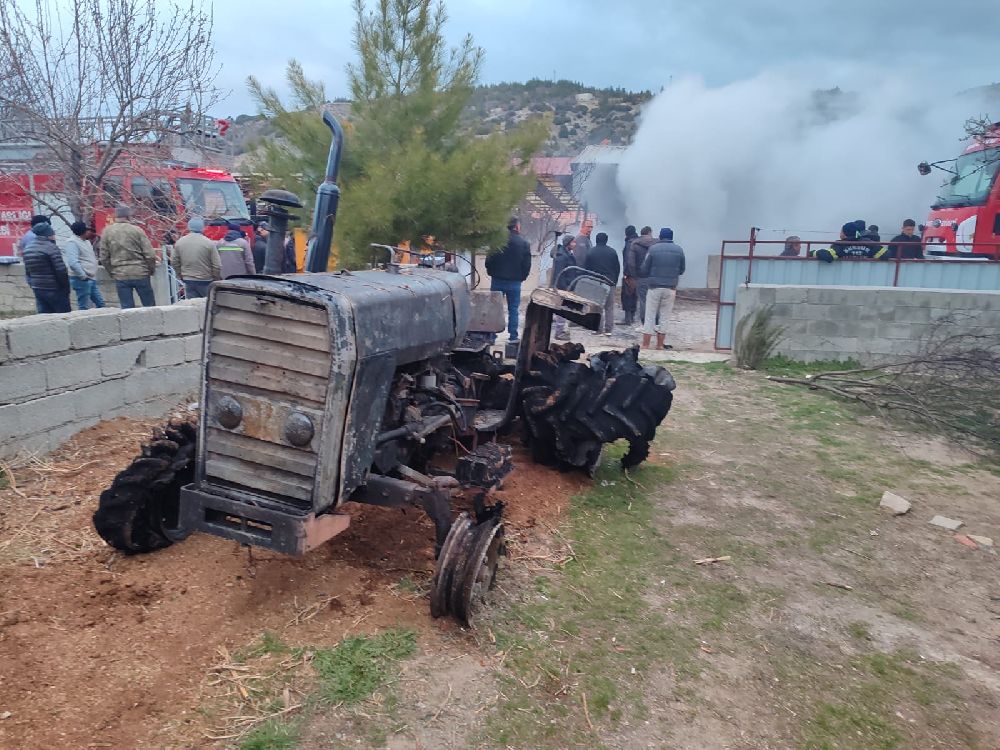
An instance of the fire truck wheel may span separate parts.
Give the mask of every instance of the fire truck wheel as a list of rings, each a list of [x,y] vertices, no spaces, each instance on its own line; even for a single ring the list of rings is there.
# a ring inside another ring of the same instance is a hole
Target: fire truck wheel
[[[193,481],[198,422],[192,420],[172,420],[161,428],[155,429],[151,440],[143,445],[140,454],[116,476],[111,486],[101,494],[97,511],[93,514],[93,523],[99,535],[111,546],[128,554],[150,552],[171,545],[169,530],[177,527],[180,487]]]

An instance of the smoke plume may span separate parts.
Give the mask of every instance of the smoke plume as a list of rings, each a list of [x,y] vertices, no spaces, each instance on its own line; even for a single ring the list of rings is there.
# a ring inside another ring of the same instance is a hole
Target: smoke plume
[[[713,89],[694,76],[675,81],[645,107],[635,139],[619,163],[618,184],[627,208],[628,224],[672,227],[689,260],[683,286],[705,286],[707,255],[719,252],[722,239],[747,239],[751,225],[762,228],[760,239],[781,239],[792,233],[806,239],[834,239],[842,224],[858,217],[879,225],[883,236],[892,236],[906,217],[923,221],[942,181],[943,173],[921,178],[916,171],[917,162],[957,157],[962,148],[963,125],[967,118],[980,112],[982,103],[887,78],[825,91],[791,74],[770,73]]]

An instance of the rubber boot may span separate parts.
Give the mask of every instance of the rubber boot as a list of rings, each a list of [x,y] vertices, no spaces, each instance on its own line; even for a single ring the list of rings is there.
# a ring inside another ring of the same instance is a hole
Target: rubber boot
[[[650,349],[651,338],[651,334],[643,334],[641,348],[644,349]]]
[[[665,334],[657,334],[656,339],[657,340],[656,347],[657,350],[662,350],[664,347]]]

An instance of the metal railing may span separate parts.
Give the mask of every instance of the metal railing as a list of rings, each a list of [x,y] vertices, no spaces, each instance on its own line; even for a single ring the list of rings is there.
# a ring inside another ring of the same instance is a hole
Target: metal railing
[[[830,247],[835,240],[799,240],[800,255],[782,256],[787,240],[760,240],[752,229],[748,240],[726,240],[722,242],[715,336],[716,350],[731,351],[735,320],[736,292],[740,286],[752,283],[787,285],[865,286],[970,290],[1000,290],[1000,242],[952,243],[960,252],[943,254],[929,254],[947,246],[921,242],[919,246],[925,256],[921,258],[904,258],[900,251],[892,258],[843,257],[830,264],[813,257],[816,251]],[[851,243],[881,249],[897,243],[856,240]]]

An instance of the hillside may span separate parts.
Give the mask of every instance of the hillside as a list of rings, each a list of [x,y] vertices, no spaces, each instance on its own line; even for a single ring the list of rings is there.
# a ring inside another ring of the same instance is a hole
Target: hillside
[[[588,145],[606,141],[618,145],[629,143],[636,128],[637,118],[641,105],[652,97],[650,91],[632,92],[617,88],[596,88],[565,80],[555,81],[533,79],[525,83],[505,83],[476,87],[463,116],[465,125],[481,136],[535,117],[552,116],[550,136],[543,149],[544,156],[575,155]],[[234,118],[229,134],[238,169],[250,161],[255,142],[262,138],[273,136],[273,130],[262,115],[244,115]],[[350,117],[350,102],[337,101],[330,105],[338,117]]]

